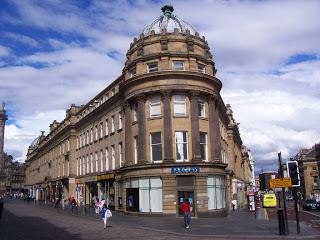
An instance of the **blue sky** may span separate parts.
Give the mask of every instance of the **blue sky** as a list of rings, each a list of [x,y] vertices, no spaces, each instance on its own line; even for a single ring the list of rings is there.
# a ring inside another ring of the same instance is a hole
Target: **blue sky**
[[[301,148],[308,148],[320,140],[320,127],[318,123],[320,116],[320,26],[317,21],[320,8],[320,1],[212,1],[208,0],[200,1],[186,0],[182,1],[171,1],[175,8],[174,14],[193,25],[208,41],[218,70],[217,77],[221,79],[223,86],[221,94],[225,102],[231,104],[236,121],[240,123],[239,127],[244,144],[250,148],[256,163],[256,171],[260,171],[262,167],[266,170],[275,168],[277,161],[277,152],[282,151],[284,158],[292,157]],[[56,118],[59,122],[65,115],[65,110],[72,104],[84,104],[103,89],[121,74],[130,42],[141,33],[143,29],[161,14],[160,8],[166,1],[119,1],[9,0],[1,0],[0,16],[0,101],[6,101],[10,120],[6,123],[5,150],[19,161],[23,161],[29,144],[39,135],[41,130],[48,131],[49,124]]]

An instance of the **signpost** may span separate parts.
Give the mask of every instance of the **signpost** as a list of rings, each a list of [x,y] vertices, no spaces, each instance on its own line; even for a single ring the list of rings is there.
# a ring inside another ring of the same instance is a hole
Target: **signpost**
[[[270,188],[280,188],[285,187],[283,188],[291,187],[292,185],[292,183],[291,178],[277,178],[273,179],[270,179]]]

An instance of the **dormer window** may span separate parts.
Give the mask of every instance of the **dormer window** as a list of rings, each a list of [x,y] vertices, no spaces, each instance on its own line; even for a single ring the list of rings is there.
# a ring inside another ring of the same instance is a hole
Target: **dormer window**
[[[173,61],[173,64],[172,69],[175,70],[184,70],[184,62],[182,61]]]
[[[148,73],[153,72],[159,71],[158,70],[158,63],[156,62],[152,62],[154,63],[150,63],[147,65],[148,69],[147,68],[148,72]]]
[[[198,63],[198,71],[202,73],[205,73],[205,65],[200,63]]]

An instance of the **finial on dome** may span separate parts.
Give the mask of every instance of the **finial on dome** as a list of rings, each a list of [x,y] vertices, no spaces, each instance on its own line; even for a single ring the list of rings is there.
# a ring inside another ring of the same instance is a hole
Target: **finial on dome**
[[[174,10],[173,6],[171,5],[165,5],[161,7],[161,9],[164,15],[168,17],[172,17],[172,13]]]

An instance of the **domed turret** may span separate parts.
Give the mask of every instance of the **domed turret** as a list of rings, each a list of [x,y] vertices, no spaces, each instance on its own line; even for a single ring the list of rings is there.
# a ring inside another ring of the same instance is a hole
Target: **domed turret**
[[[182,33],[186,33],[188,32],[193,35],[195,35],[196,31],[195,30],[190,24],[183,20],[180,20],[175,16],[173,14],[174,9],[172,5],[164,5],[161,9],[163,13],[163,15],[162,15],[149,25],[143,30],[143,35],[148,36],[154,33],[156,34],[160,33],[164,30],[168,32],[172,32],[177,31]]]

